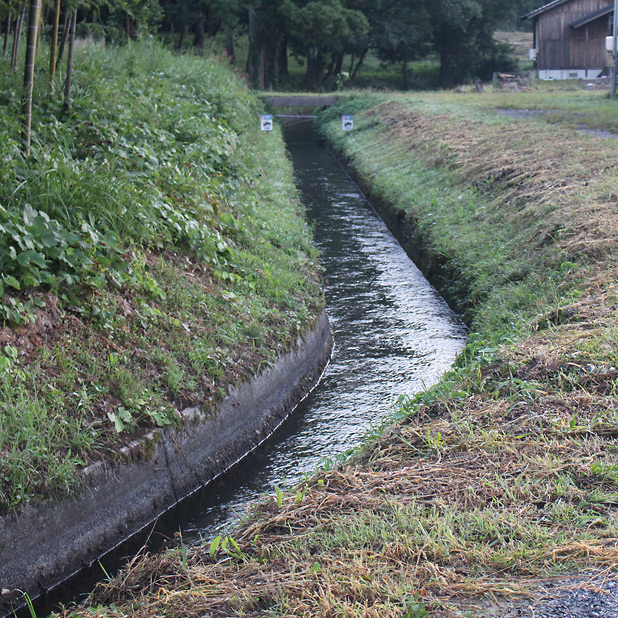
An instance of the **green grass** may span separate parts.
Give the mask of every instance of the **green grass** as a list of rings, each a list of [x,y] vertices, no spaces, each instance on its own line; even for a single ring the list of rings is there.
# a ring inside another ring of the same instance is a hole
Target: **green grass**
[[[538,110],[542,113],[531,120],[545,124],[564,124],[571,128],[582,126],[593,129],[602,129],[618,132],[618,120],[616,116],[616,102],[611,100],[607,90],[586,91],[577,80],[551,81],[533,80],[527,92],[512,92],[488,86],[483,93],[446,91],[439,93],[421,93],[416,102],[425,113],[450,113],[472,119],[481,118],[488,122],[502,123],[504,119],[492,113],[497,109],[528,110]]]
[[[265,135],[259,131],[260,104],[226,65],[205,57],[175,56],[152,42],[122,48],[78,49],[71,112],[63,115],[61,103],[46,93],[45,50],[40,59],[33,123],[33,154],[25,159],[18,153],[19,82],[6,71],[0,85],[2,136],[0,148],[0,320],[0,385],[3,413],[0,437],[0,512],[43,497],[64,495],[79,484],[78,470],[95,458],[109,458],[118,447],[148,429],[178,423],[177,409],[196,404],[209,414],[230,385],[244,381],[291,347],[323,307],[317,272],[317,255],[293,186],[291,165],[285,154],[279,129]]]
[[[387,137],[378,112],[376,116],[362,114],[362,107],[373,107],[379,98],[358,99],[355,105],[345,103],[329,110],[321,116],[319,125],[332,143],[354,162],[355,169],[371,187],[371,192],[376,198],[392,205],[414,224],[417,241],[422,243],[425,253],[420,259],[429,271],[438,263],[446,262],[450,271],[435,281],[443,294],[474,329],[476,333],[498,343],[506,331],[511,336],[522,335],[533,317],[561,303],[560,294],[568,296],[567,278],[569,271],[566,255],[556,246],[551,244],[523,253],[520,248],[527,246],[530,230],[507,218],[494,202],[495,194],[490,179],[483,185],[462,185],[460,171],[447,165],[429,167],[403,144],[397,146]],[[331,118],[356,106],[358,113],[354,133],[343,135]],[[449,114],[455,105],[446,95],[440,98],[440,112]],[[431,110],[432,96],[412,105],[426,113]],[[471,114],[465,114],[468,120],[474,119],[474,108]]]

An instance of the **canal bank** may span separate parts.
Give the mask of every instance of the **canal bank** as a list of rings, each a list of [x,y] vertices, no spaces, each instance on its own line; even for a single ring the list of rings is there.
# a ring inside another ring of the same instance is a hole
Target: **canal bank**
[[[206,414],[198,407],[185,408],[181,413],[183,420],[180,428],[156,430],[120,449],[113,458],[117,463],[96,462],[83,471],[85,487],[79,498],[60,501],[49,501],[21,509],[19,513],[0,517],[0,579],[4,592],[1,598],[0,612],[10,613],[12,604],[20,605],[22,591],[34,598],[68,578],[83,565],[90,564],[119,543],[142,529],[188,495],[223,473],[268,437],[315,387],[329,360],[332,348],[332,337],[328,317],[324,311],[304,337],[299,338],[293,350],[279,358],[273,365],[249,381],[231,389],[214,414]]]
[[[294,160],[296,180],[321,256],[326,304],[336,343],[329,367],[319,386],[303,401],[279,430],[233,469],[176,506],[153,530],[153,536],[180,534],[184,543],[190,544],[201,539],[216,536],[221,526],[230,527],[245,510],[248,502],[265,492],[297,482],[326,460],[334,460],[357,446],[368,431],[373,430],[388,418],[397,397],[419,392],[446,371],[465,342],[466,331],[447,306],[406,255],[357,187],[319,143],[308,122],[286,129],[286,142]],[[91,570],[113,572],[117,565],[112,556],[101,558],[101,568]],[[73,595],[85,590],[74,580]],[[49,604],[40,607],[39,616],[55,602],[49,597]]]
[[[61,123],[55,113],[37,112],[37,143],[32,156],[15,167],[19,151],[18,131],[7,128],[2,154],[0,327],[0,602],[6,609],[26,591],[32,596],[151,519],[186,492],[233,462],[281,420],[277,417],[309,388],[295,377],[292,364],[301,372],[303,354],[318,374],[326,360],[301,339],[317,328],[327,355],[318,257],[297,195],[278,127],[268,136],[259,129],[260,103],[226,63],[204,57],[180,58],[151,40],[126,48],[75,49],[76,86],[82,94],[79,104]],[[244,406],[232,405],[238,388],[284,361],[280,374],[263,379],[272,387],[292,391],[273,407],[263,392],[248,393]],[[218,439],[212,450],[194,451],[187,429],[203,419],[202,437]],[[9,128],[19,126],[19,104],[13,99],[3,107]],[[225,411],[232,425],[216,417],[226,396]],[[247,427],[238,432],[241,414],[247,413]]]

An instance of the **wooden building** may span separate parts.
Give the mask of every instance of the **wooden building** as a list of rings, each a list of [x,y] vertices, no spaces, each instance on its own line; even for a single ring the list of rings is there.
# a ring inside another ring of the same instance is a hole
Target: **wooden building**
[[[612,34],[613,0],[555,0],[527,14],[522,18],[533,20],[534,47],[531,51],[531,59],[535,61],[535,66],[540,79],[595,78],[606,74],[612,61],[605,48],[605,37]]]

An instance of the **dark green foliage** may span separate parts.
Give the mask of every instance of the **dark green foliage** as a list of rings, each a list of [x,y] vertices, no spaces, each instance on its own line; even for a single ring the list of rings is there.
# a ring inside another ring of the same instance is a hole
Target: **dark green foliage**
[[[375,22],[373,34],[373,43],[380,58],[390,62],[401,62],[403,69],[403,84],[405,89],[409,87],[408,62],[424,57],[430,52],[432,47],[430,14],[426,7],[420,3],[412,4],[404,0],[387,0],[383,5],[381,15]]]
[[[311,85],[321,81],[327,62],[343,52],[358,39],[366,36],[369,31],[369,22],[363,11],[347,7],[347,3],[338,0],[313,0],[306,3],[302,2],[290,12],[291,27],[290,32],[292,44],[297,51],[305,56],[307,65],[306,83]]]
[[[304,67],[303,86],[315,89],[332,88],[358,78],[369,54],[388,65],[401,67],[404,88],[416,84],[410,63],[422,59],[438,60],[440,66],[439,85],[445,87],[474,78],[488,79],[495,70],[516,70],[505,47],[494,40],[493,33],[496,28],[514,29],[519,16],[539,4],[539,0],[417,0],[410,2],[403,0],[259,0],[243,3],[236,0],[85,0],[62,4],[62,22],[75,5],[79,7],[77,37],[91,36],[115,44],[159,34],[176,49],[212,47],[235,61],[235,39],[246,41],[246,63],[243,67],[254,87],[266,90],[289,86],[288,60],[291,56]],[[8,0],[0,0],[0,20],[5,23],[9,5]],[[43,12],[49,20],[53,10]],[[10,10],[15,14],[16,2]]]
[[[544,5],[549,3],[549,0],[515,0],[513,3],[509,3],[496,13],[494,20],[494,24],[497,29],[504,30],[531,30],[531,22],[526,20],[521,20],[522,16]]]
[[[506,47],[493,39],[494,22],[497,16],[505,7],[505,3],[495,0],[433,0],[427,4],[431,19],[434,47],[440,58],[440,74],[439,79],[441,87],[449,87],[472,78],[489,79],[494,70],[512,70],[516,68],[514,62],[509,60]]]
[[[350,57],[350,78],[355,79],[368,52],[373,51],[384,61],[402,65],[405,88],[408,84],[408,69],[411,61],[437,54],[440,64],[440,86],[447,86],[473,78],[488,79],[494,70],[512,70],[516,68],[508,55],[508,50],[493,39],[493,32],[496,27],[513,27],[519,15],[528,10],[531,1],[465,0],[419,0],[412,3],[401,0],[260,0],[245,4],[215,0],[160,0],[164,15],[163,28],[177,33],[179,47],[191,36],[195,46],[204,47],[206,39],[225,33],[231,39],[233,33],[248,35],[249,49],[246,68],[252,85],[263,89],[276,88],[278,83],[288,75],[287,60],[290,51],[305,64],[305,86],[317,87],[326,84],[344,71],[344,56]]]

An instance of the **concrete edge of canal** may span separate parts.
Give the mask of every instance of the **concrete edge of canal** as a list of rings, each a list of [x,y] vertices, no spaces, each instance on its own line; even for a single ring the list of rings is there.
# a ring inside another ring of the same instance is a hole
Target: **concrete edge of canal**
[[[230,391],[215,415],[204,418],[197,407],[182,411],[185,421],[181,429],[167,429],[154,431],[120,452],[125,463],[113,464],[95,463],[84,470],[87,488],[78,499],[49,502],[22,508],[18,513],[0,516],[0,615],[8,614],[17,599],[10,591],[23,591],[34,597],[62,581],[82,566],[90,563],[124,539],[147,525],[181,499],[229,468],[271,434],[318,383],[332,352],[333,340],[327,314],[323,312],[312,329],[297,343],[296,347],[252,380]]]

